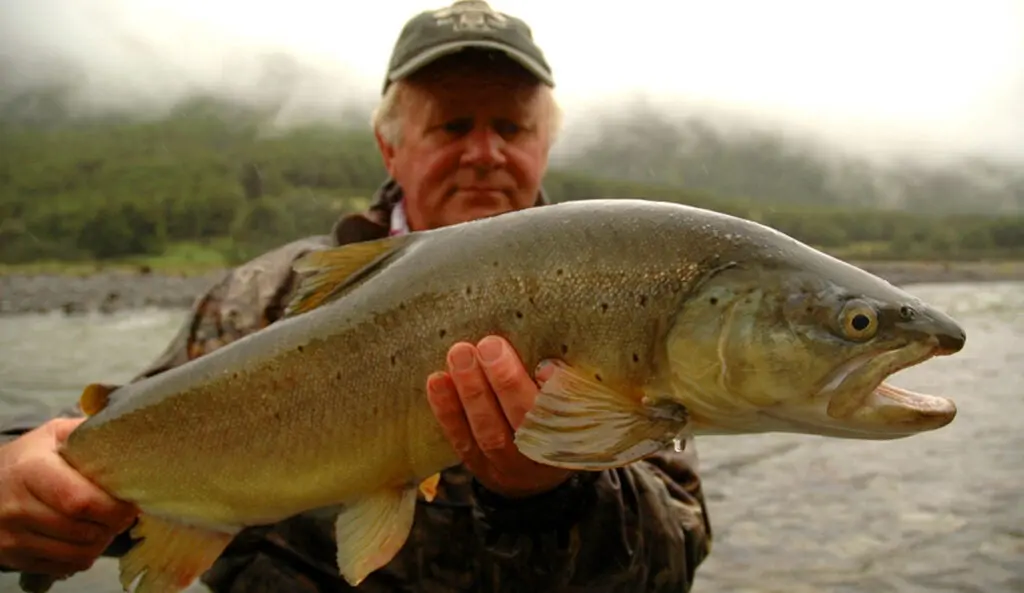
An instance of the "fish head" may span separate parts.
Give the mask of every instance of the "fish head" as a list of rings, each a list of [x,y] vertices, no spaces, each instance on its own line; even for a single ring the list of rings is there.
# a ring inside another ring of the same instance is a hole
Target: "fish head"
[[[668,354],[673,396],[690,411],[694,434],[788,432],[857,439],[896,439],[943,427],[954,419],[957,409],[951,399],[902,389],[886,382],[892,374],[937,356],[954,354],[964,347],[966,337],[963,328],[949,316],[903,290],[846,263],[830,258],[813,266],[731,265],[715,274],[684,302],[669,334]]]

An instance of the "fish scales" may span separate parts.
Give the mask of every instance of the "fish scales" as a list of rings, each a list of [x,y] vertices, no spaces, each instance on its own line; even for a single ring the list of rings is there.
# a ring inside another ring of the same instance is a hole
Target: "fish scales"
[[[476,340],[492,332],[508,337],[530,369],[542,359],[585,360],[607,373],[602,379],[612,385],[644,384],[659,356],[657,341],[684,288],[681,278],[696,279],[693,252],[683,253],[671,235],[657,232],[661,220],[651,216],[623,226],[620,213],[611,219],[568,225],[557,219],[477,229],[414,241],[399,259],[348,295],[345,308],[326,307],[280,322],[273,341],[244,340],[138,385],[127,386],[121,400],[129,408],[132,389],[148,390],[151,402],[123,415],[116,401],[96,418],[91,428],[76,432],[68,449],[70,461],[115,490],[123,488],[143,508],[170,514],[191,512],[224,524],[248,523],[366,494],[358,485],[423,478],[456,461],[425,400],[425,376],[444,367],[447,349],[458,340]],[[650,254],[675,252],[677,265],[668,269]],[[645,238],[634,249],[621,249],[627,242],[635,244],[637,232]]]

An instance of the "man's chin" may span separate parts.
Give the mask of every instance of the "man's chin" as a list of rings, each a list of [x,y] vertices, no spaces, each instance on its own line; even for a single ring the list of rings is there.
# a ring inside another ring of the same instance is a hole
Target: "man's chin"
[[[466,222],[507,213],[515,209],[513,201],[500,192],[488,192],[484,194],[476,193],[461,200],[459,195],[448,206],[453,222]]]

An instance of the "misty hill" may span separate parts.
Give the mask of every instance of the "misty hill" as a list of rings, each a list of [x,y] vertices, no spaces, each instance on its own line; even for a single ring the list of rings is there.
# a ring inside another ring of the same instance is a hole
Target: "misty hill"
[[[230,264],[296,237],[326,232],[338,214],[363,207],[385,174],[364,114],[341,120],[360,123],[359,127],[316,124],[279,127],[281,113],[273,103],[242,106],[210,98],[197,98],[181,103],[160,117],[76,117],[59,87],[30,96],[22,95],[3,104],[0,116],[0,262],[109,259],[167,254],[190,244]],[[816,192],[810,181],[825,168],[781,143],[715,140],[712,134],[702,141],[706,156],[690,163],[712,164],[717,185],[693,181],[682,165],[685,145],[696,137],[655,133],[617,134],[601,129],[616,139],[580,151],[573,166],[554,165],[544,184],[555,201],[604,197],[643,197],[693,204],[764,222],[809,243],[849,257],[948,258],[1004,257],[1024,254],[1024,215],[993,217],[989,214],[945,214],[936,208],[882,211],[865,200],[844,202],[840,192]],[[748,185],[731,185],[739,175]]]
[[[623,114],[603,117],[593,137],[581,147],[575,147],[557,161],[560,166],[612,178],[668,184],[724,196],[742,197],[771,204],[835,204],[921,211],[1011,213],[1024,212],[1024,162],[1015,166],[976,158],[931,165],[905,161],[879,164],[804,138],[796,138],[750,125],[728,127],[701,117],[675,118],[637,107]]]

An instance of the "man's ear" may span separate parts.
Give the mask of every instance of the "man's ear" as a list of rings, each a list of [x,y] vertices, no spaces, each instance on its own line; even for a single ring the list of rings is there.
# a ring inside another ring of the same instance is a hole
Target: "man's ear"
[[[374,128],[374,135],[386,169],[391,177],[394,177],[395,173],[394,169],[395,163],[395,156],[396,152],[394,146],[387,142],[378,130]]]

